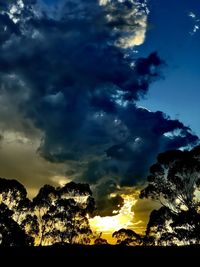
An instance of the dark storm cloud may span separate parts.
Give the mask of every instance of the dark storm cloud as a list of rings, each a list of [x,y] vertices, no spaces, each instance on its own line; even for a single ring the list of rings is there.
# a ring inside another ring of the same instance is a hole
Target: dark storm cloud
[[[100,208],[111,206],[111,210],[121,206],[121,198],[109,199],[108,195],[115,191],[118,185],[133,185],[145,177],[149,166],[155,158],[158,152],[168,149],[181,147],[195,144],[198,138],[192,134],[190,130],[177,120],[172,120],[161,112],[151,112],[145,109],[137,107],[136,102],[147,93],[150,84],[159,77],[163,62],[155,52],[146,58],[132,59],[128,50],[120,48],[117,40],[125,41],[123,33],[128,32],[134,27],[136,32],[139,26],[137,21],[130,26],[130,13],[135,6],[132,0],[120,3],[116,1],[111,1],[111,5],[100,6],[98,1],[90,0],[57,1],[55,8],[41,5],[41,2],[15,0],[6,4],[0,0],[1,10],[0,15],[0,68],[1,96],[5,90],[8,96],[16,95],[18,111],[25,119],[31,121],[42,133],[43,137],[38,151],[42,157],[52,162],[65,162],[67,169],[67,174],[70,178],[88,182],[95,187]],[[100,189],[109,184],[109,191]],[[107,18],[112,15],[112,24]],[[13,78],[18,83],[11,83]]]
[[[101,180],[101,181],[98,186],[97,185],[94,191],[94,195],[96,202],[97,208],[98,206],[97,213],[101,216],[107,216],[116,215],[117,213],[123,205],[124,203],[124,199],[120,196],[120,192],[112,194],[114,191],[115,193],[117,189],[118,191],[118,185],[117,181],[111,180],[110,177],[104,177],[104,180]],[[112,212],[115,211],[115,213]]]

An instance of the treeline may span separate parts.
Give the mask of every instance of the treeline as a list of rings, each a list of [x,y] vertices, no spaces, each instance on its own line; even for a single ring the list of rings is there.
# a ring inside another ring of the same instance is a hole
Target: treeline
[[[59,244],[90,244],[92,239],[95,245],[107,244],[107,241],[99,236],[95,236],[90,227],[89,222],[89,218],[93,213],[95,209],[95,202],[90,189],[89,185],[71,182],[61,187],[56,188],[50,185],[46,185],[42,187],[36,197],[32,200],[28,200],[26,190],[23,185],[15,180],[9,180],[0,178],[0,246],[39,246]],[[159,154],[157,158],[157,162],[150,168],[150,173],[147,179],[147,186],[140,192],[140,198],[147,198],[160,202],[160,208],[151,212],[148,224],[144,235],[140,235],[129,229],[121,229],[113,233],[113,237],[116,238],[116,244],[139,246],[149,246],[200,245],[200,145],[189,151],[174,150]]]
[[[147,225],[146,232],[144,236],[139,235],[133,231],[126,229],[122,229],[114,233],[113,236],[117,238],[117,244],[136,245],[154,245],[163,246],[186,245],[200,245],[200,146],[198,146],[189,151],[174,150],[159,154],[157,158],[157,162],[150,168],[150,173],[147,179],[147,186],[140,192],[140,198],[148,198],[160,203],[160,209],[152,211]]]
[[[22,184],[15,180],[9,180],[0,178],[0,246],[15,246],[52,245],[58,243],[72,244],[76,243],[83,244],[89,244],[92,233],[89,225],[88,216],[94,211],[94,200],[92,197],[92,192],[87,184],[78,184],[71,182],[62,187],[56,188],[50,185],[46,185],[40,189],[38,194],[32,201],[28,199],[26,190]]]

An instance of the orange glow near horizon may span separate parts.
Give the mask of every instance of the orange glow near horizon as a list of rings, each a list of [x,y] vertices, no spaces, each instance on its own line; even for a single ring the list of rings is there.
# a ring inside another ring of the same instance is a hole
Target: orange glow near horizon
[[[134,193],[130,194],[121,194],[121,196],[124,200],[124,203],[120,210],[118,214],[111,216],[102,217],[100,216],[96,216],[93,218],[89,219],[92,230],[98,233],[102,233],[104,237],[105,237],[109,240],[108,241],[112,243],[112,239],[111,237],[113,232],[118,230],[122,228],[126,228],[133,229],[135,224],[134,222],[133,224],[134,213],[132,209],[132,207],[136,204],[137,200],[137,197],[135,193],[133,194]]]

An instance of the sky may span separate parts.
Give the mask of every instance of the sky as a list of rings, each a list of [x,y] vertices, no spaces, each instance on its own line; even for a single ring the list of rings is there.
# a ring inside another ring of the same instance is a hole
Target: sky
[[[40,187],[46,183],[58,186],[70,181],[89,183],[96,199],[98,217],[90,223],[105,225],[112,220],[116,225],[141,229],[146,221],[150,211],[156,205],[144,200],[137,200],[139,191],[145,183],[149,167],[155,162],[157,154],[166,150],[190,148],[199,143],[200,129],[198,107],[200,79],[198,73],[200,66],[199,42],[200,38],[200,2],[196,0],[148,0],[86,0],[20,0],[0,1],[0,177],[16,178],[25,185],[31,197],[35,195]],[[130,213],[134,220],[130,219]]]
[[[152,49],[159,51],[159,55],[166,60],[166,66],[163,72],[163,79],[153,84],[145,100],[141,101],[141,104],[152,110],[161,110],[167,113],[173,118],[178,118],[187,125],[191,127],[194,132],[198,135],[200,135],[200,127],[198,115],[199,113],[199,105],[198,100],[200,96],[199,86],[200,87],[199,71],[200,69],[200,55],[199,50],[200,36],[199,32],[200,20],[200,2],[197,0],[184,0],[180,1],[176,0],[162,1],[151,0],[149,3],[149,7],[151,11],[149,15],[149,29],[147,30],[146,39],[143,45],[138,49],[141,54],[148,54]]]

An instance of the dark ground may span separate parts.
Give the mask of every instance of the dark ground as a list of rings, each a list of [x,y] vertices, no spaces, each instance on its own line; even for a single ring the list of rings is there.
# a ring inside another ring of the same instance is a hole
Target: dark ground
[[[101,245],[97,246],[71,246],[59,247],[55,246],[51,247],[9,248],[0,248],[0,266],[19,266],[25,264],[25,266],[73,266],[79,265],[80,266],[111,266],[118,265],[122,266],[127,263],[131,266],[135,266],[137,261],[137,266],[151,266],[152,264],[155,266],[179,266],[187,262],[192,264],[196,262],[196,266],[199,266],[200,258],[200,246],[188,247],[130,247],[122,246]],[[2,265],[1,262],[6,262],[7,264]],[[188,263],[187,266],[191,266]]]

